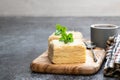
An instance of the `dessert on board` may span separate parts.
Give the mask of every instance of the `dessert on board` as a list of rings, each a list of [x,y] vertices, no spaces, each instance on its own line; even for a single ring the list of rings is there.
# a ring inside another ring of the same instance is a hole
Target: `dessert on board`
[[[70,63],[68,64],[73,63],[85,63],[86,59],[86,47],[82,39],[82,34],[79,32],[71,31],[67,31],[67,28],[59,24],[57,24],[56,27],[56,32],[54,33],[50,36],[49,35],[48,42],[48,56],[50,61],[55,64],[61,64],[66,63],[66,64]]]

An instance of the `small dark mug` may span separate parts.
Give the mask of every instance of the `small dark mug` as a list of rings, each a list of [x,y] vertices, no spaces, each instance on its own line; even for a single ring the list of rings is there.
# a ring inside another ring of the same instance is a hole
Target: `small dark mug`
[[[102,48],[106,48],[106,43],[107,39],[111,36],[113,36],[117,34],[118,34],[119,28],[120,27],[112,24],[94,24],[92,25],[91,26],[91,41],[97,46]]]

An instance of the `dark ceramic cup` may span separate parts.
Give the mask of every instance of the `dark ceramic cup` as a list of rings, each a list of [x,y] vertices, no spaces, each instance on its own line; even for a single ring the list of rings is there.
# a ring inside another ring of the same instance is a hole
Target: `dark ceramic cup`
[[[92,25],[91,26],[91,41],[97,46],[102,48],[106,48],[106,43],[107,39],[111,36],[113,36],[117,34],[118,34],[119,28],[120,27],[112,24],[94,24]]]

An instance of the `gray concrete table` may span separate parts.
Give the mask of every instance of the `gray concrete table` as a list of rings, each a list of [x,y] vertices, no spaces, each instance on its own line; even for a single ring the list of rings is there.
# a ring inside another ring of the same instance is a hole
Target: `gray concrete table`
[[[47,40],[49,35],[54,31],[55,31],[55,24],[58,23],[66,26],[70,29],[68,30],[73,30],[82,32],[84,37],[88,39],[90,39],[90,26],[91,24],[100,23],[109,23],[113,24],[120,25],[120,17],[0,17],[0,80],[118,80],[120,79],[104,77],[103,74],[103,69],[104,65],[103,63],[102,67],[96,74],[92,75],[85,76],[83,75],[67,75],[51,74],[35,73],[31,72],[30,67],[29,69],[30,64],[32,61],[34,59],[47,49]]]

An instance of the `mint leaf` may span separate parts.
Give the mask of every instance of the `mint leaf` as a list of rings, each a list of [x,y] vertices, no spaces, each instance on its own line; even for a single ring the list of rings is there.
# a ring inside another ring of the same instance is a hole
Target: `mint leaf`
[[[55,35],[61,35],[61,38],[60,36],[59,41],[63,41],[65,44],[69,42],[73,42],[73,34],[71,33],[68,34],[66,33],[67,29],[66,27],[59,24],[56,24],[56,28]]]
[[[71,33],[70,32],[67,36],[68,43],[69,42],[73,42],[73,34]]]
[[[66,33],[62,33],[61,38],[58,40],[63,41],[67,39],[67,34]]]
[[[66,27],[59,24],[56,24],[56,28],[55,35],[61,35],[61,34],[66,32],[67,30],[67,28]]]
[[[73,35],[74,34],[70,33],[68,35],[65,33],[64,32],[61,36],[61,39],[60,37],[59,41],[63,41],[65,44],[69,42],[73,42]]]

